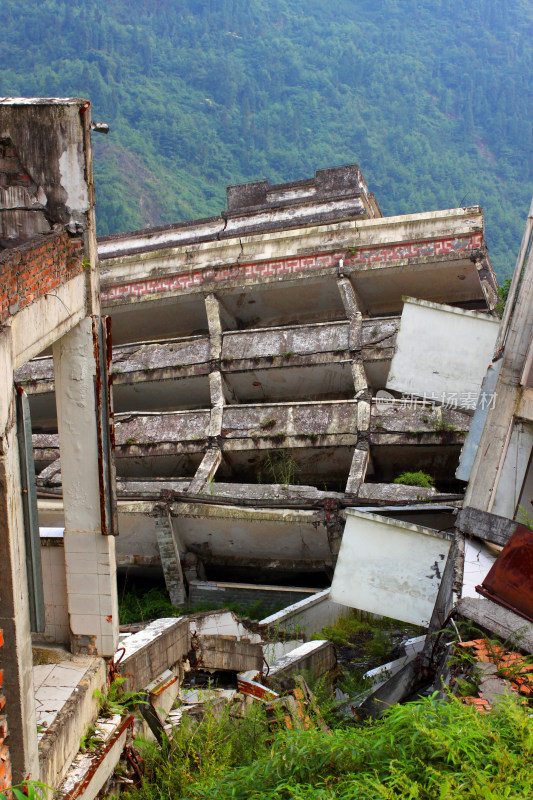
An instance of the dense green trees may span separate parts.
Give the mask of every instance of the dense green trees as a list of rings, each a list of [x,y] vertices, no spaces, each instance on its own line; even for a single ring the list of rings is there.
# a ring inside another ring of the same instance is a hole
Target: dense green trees
[[[91,98],[94,119],[108,122],[113,130],[108,138],[95,136],[98,232],[104,233],[218,213],[224,205],[225,185],[264,177],[275,182],[312,176],[316,168],[358,162],[386,215],[478,203],[485,208],[491,257],[501,277],[511,271],[533,186],[531,77],[533,62],[533,5],[531,0],[470,0],[465,4],[443,0],[194,0],[40,0],[0,0],[1,94],[78,95]]]

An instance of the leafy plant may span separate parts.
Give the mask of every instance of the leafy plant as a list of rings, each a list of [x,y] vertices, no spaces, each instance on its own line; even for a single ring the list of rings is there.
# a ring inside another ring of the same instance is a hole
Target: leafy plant
[[[0,793],[0,800],[25,800],[46,800],[48,790],[54,792],[52,787],[40,782],[32,780],[27,780],[19,784],[4,788]]]
[[[272,735],[271,745],[262,707],[256,704],[241,720],[232,719],[230,709],[217,719],[210,712],[196,728],[186,723],[160,751],[154,745],[142,744],[142,754],[146,761],[147,773],[144,786],[127,796],[129,800],[152,800],[171,797],[198,800],[363,800],[437,800],[500,800],[507,797],[513,800],[529,800],[533,792],[533,774],[530,767],[533,756],[533,724],[526,712],[509,698],[504,698],[491,713],[483,715],[452,697],[442,700],[436,694],[422,700],[392,707],[381,720],[364,723],[344,723],[334,728],[329,734],[315,728],[284,730]]]
[[[522,505],[520,505],[517,517],[519,522],[525,526],[533,530],[533,516],[530,515]]]
[[[99,702],[99,715],[105,717],[110,717],[116,714],[122,714],[126,711],[140,704],[148,704],[141,692],[135,692],[125,691],[121,688],[128,678],[121,676],[114,679],[109,686],[106,694],[96,687],[93,695]]]
[[[81,738],[80,743],[80,750],[84,752],[94,750],[98,746],[102,744],[102,740],[97,733],[94,725],[89,725],[84,733]]]
[[[502,318],[509,292],[512,280],[512,276],[507,276],[503,281],[498,288],[498,301],[495,306],[494,310],[499,317]]]
[[[397,484],[415,486],[430,488],[434,488],[434,479],[428,474],[420,470],[415,472],[403,472],[401,475],[394,479],[394,483]]]
[[[167,617],[178,616],[182,612],[171,604],[170,598],[166,589],[158,587],[153,587],[147,591],[142,591],[135,586],[128,591],[124,591],[121,598],[119,614],[121,624],[129,624],[142,621],[146,621],[162,617]]]

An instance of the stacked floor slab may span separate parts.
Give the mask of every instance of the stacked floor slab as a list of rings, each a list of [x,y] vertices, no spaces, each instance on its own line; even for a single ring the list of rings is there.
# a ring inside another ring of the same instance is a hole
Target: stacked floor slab
[[[331,573],[342,534],[345,506],[379,507],[406,520],[443,528],[460,486],[453,477],[470,418],[466,411],[395,397],[387,406],[375,398],[385,387],[405,296],[491,313],[496,297],[496,284],[487,254],[482,210],[476,207],[384,218],[357,165],[318,172],[313,179],[275,186],[263,182],[228,188],[227,210],[219,217],[101,238],[98,243],[103,309],[112,316],[114,397],[120,533],[117,548],[118,566],[163,570],[174,602],[183,603],[190,582],[291,583],[318,589]],[[41,525],[61,525],[61,472],[55,433],[52,364],[41,358],[19,376],[31,393],[36,461],[39,473]],[[435,478],[437,491],[392,483],[402,472],[423,470]]]

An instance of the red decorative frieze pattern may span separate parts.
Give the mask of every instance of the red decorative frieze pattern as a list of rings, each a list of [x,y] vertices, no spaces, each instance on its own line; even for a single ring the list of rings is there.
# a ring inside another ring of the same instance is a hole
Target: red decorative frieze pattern
[[[239,264],[215,269],[207,268],[180,273],[166,278],[146,280],[113,286],[102,292],[102,300],[107,301],[191,289],[212,282],[233,282],[237,283],[250,279],[261,279],[322,269],[335,266],[341,258],[346,266],[368,265],[378,263],[387,263],[412,258],[443,255],[453,252],[458,252],[479,249],[482,244],[482,233],[477,233],[468,236],[402,244],[389,247],[361,248],[350,251],[348,255],[344,252],[279,260],[270,262]]]

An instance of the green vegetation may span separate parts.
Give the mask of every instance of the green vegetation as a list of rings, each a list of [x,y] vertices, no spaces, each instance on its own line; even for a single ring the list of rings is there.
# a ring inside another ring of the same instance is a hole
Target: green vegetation
[[[217,719],[210,710],[199,725],[184,724],[160,752],[154,744],[141,745],[149,774],[143,788],[125,797],[129,800],[158,800],[171,797],[192,800],[352,800],[397,800],[401,798],[456,800],[463,798],[490,800],[529,798],[533,791],[533,775],[530,766],[533,755],[533,723],[527,713],[510,699],[505,699],[489,714],[482,714],[452,698],[440,700],[435,695],[421,701],[395,706],[379,721],[360,723],[339,722],[330,735],[316,729],[286,731],[273,735],[270,748],[267,741],[269,734],[262,706],[258,704],[242,719],[234,719],[227,710]]]
[[[172,605],[166,589],[158,587],[154,587],[145,592],[134,585],[131,589],[124,591],[121,597],[119,611],[121,624],[130,624],[150,620],[161,617],[167,617],[178,616],[181,612]]]
[[[401,475],[394,479],[394,483],[403,485],[416,486],[428,488],[434,488],[434,480],[432,476],[422,471],[415,472],[403,472]]]
[[[22,783],[7,788],[0,792],[0,800],[29,800],[46,800],[48,791],[54,792],[52,787],[37,781],[27,780]]]
[[[533,69],[533,10],[529,0],[472,0],[464,4],[441,0],[337,0],[143,0],[133,6],[125,0],[0,0],[1,95],[81,95],[91,98],[94,120],[111,124],[109,136],[94,135],[98,231],[102,234],[216,214],[225,206],[225,185],[266,178],[273,183],[311,177],[316,168],[358,162],[386,215],[480,203],[485,209],[491,257],[501,277],[512,270],[530,198],[533,161],[529,156],[532,137],[533,107],[530,101],[530,79]]]
[[[267,604],[260,600],[247,604],[234,602],[214,603],[204,602],[187,605],[184,609],[174,607],[165,588],[161,587],[153,587],[147,591],[133,584],[131,588],[123,591],[120,603],[120,623],[125,625],[140,622],[146,622],[157,618],[179,616],[184,613],[197,613],[218,610],[222,608],[227,609],[242,617],[248,617],[255,620],[260,620],[284,607],[283,601],[276,605]]]
[[[257,472],[257,479],[258,483],[262,483],[263,476],[268,483],[280,484],[286,486],[291,486],[299,483],[297,476],[301,469],[289,451],[285,449],[269,451],[261,462]],[[285,434],[278,434],[271,437],[273,441],[280,441],[280,436],[284,440]]]
[[[140,704],[146,704],[143,694],[139,692],[124,691],[123,684],[127,681],[127,677],[123,676],[119,676],[114,679],[108,687],[106,693],[97,688],[94,691],[94,696],[99,702],[99,716],[106,717],[110,717],[116,714],[121,715],[126,711]]]

